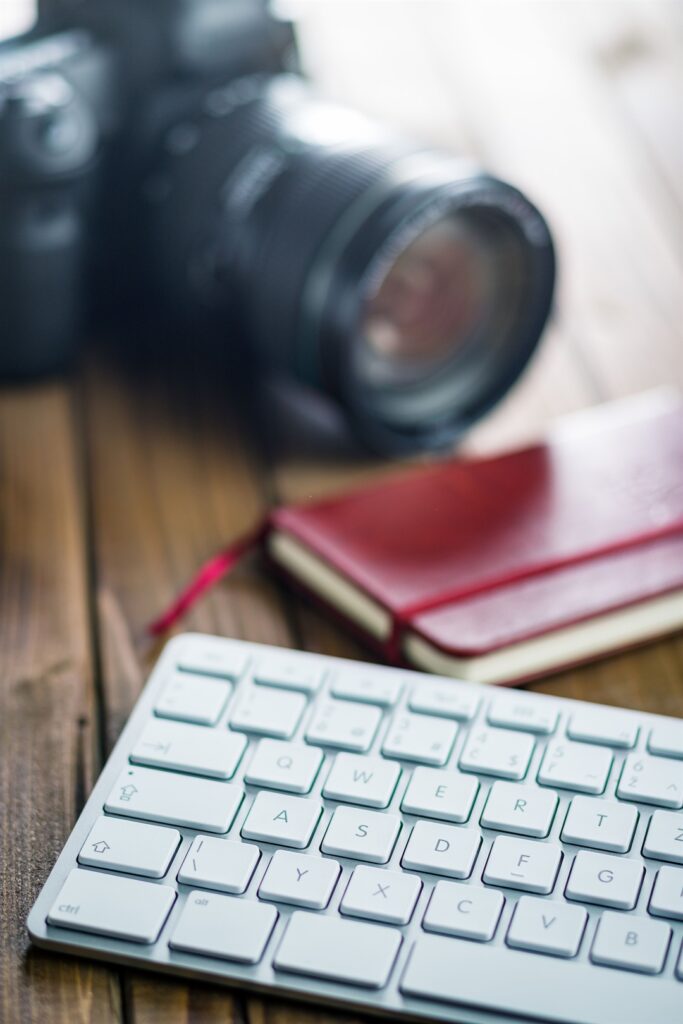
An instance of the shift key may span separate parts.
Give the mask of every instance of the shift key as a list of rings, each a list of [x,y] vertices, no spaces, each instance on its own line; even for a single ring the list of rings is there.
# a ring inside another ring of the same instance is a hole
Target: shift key
[[[221,782],[172,773],[141,768],[129,768],[122,772],[104,804],[106,811],[115,814],[150,821],[197,829],[214,833],[225,833],[230,828],[243,797],[243,791],[237,786]]]

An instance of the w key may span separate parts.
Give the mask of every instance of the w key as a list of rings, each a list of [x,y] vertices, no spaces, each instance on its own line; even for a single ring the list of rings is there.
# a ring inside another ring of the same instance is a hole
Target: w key
[[[327,798],[370,807],[382,808],[387,807],[394,793],[401,771],[396,763],[379,758],[357,756],[352,754],[339,753],[323,789],[323,796]]]

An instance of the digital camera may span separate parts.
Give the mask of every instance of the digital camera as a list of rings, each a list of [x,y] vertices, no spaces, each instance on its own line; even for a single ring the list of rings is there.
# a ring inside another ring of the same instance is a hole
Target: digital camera
[[[446,449],[511,387],[536,347],[551,306],[555,259],[549,230],[541,214],[519,191],[464,160],[403,139],[368,118],[317,98],[299,71],[293,26],[275,17],[265,0],[87,0],[55,8],[30,34],[0,46],[0,375],[14,377],[53,371],[67,365],[83,335],[83,326],[115,309],[133,318],[144,307],[182,327],[187,347],[244,345],[244,371],[317,389],[339,404],[357,434],[374,449],[389,453]]]

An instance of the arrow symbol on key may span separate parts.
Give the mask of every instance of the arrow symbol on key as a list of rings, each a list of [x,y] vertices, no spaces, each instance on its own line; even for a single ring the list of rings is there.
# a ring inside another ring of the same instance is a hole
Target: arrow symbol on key
[[[97,853],[103,853],[110,848],[109,844],[105,841],[98,841],[92,844],[93,850]]]

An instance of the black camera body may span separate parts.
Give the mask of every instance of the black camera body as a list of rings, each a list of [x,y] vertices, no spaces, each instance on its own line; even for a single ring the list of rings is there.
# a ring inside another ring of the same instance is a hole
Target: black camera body
[[[241,365],[254,377],[281,378],[321,392],[338,405],[361,440],[386,454],[445,449],[507,392],[531,357],[549,314],[554,282],[554,252],[547,225],[536,207],[519,191],[467,161],[409,142],[363,116],[317,99],[299,73],[293,26],[273,16],[267,0],[84,0],[69,5],[70,21],[43,21],[25,38],[0,46],[0,377],[21,377],[66,367],[77,348],[87,316],[96,324],[114,310],[133,315],[145,306],[184,326],[184,343],[199,353],[202,345],[212,345],[219,356],[238,341],[249,358]]]
[[[167,133],[180,123],[179,130],[167,140],[169,148],[182,148],[182,120],[213,87],[244,76],[284,72],[296,58],[291,25],[273,18],[263,0],[95,0],[71,10],[72,25],[48,20],[26,37],[0,48],[0,376],[17,377],[55,371],[68,365],[79,343],[86,315],[146,294],[140,210],[145,190],[154,188],[151,159]]]

